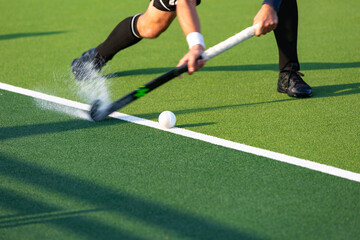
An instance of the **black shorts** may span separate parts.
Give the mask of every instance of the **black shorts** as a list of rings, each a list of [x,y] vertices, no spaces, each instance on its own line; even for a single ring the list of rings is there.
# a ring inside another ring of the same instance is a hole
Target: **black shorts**
[[[166,11],[170,12],[172,11],[176,11],[176,8],[177,0],[154,0],[153,6],[158,9],[162,11]],[[201,0],[197,0],[197,4],[198,6],[201,2]]]

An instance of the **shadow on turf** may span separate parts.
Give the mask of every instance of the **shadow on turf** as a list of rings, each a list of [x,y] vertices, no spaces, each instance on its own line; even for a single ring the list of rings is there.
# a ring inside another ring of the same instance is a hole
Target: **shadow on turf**
[[[260,71],[267,70],[278,71],[278,64],[256,64],[252,65],[245,65],[211,66],[206,66],[199,71],[211,71],[209,72],[216,71]],[[355,68],[360,68],[360,62],[339,63],[331,62],[323,62],[325,63],[317,62],[310,62],[306,63],[301,63],[301,69],[305,71],[310,70],[338,69]],[[115,78],[127,76],[138,75],[158,74],[162,74],[172,69],[173,68],[148,68],[146,69],[136,69],[119,72],[112,73],[105,76],[107,78]]]
[[[262,239],[246,233],[239,232],[239,230],[211,221],[199,216],[195,216],[172,209],[170,207],[153,202],[121,192],[112,190],[111,188],[99,185],[95,183],[86,181],[73,176],[58,172],[4,155],[0,155],[1,162],[0,175],[26,183],[44,190],[82,202],[96,206],[95,209],[80,211],[67,211],[68,216],[55,213],[64,210],[61,206],[55,208],[53,204],[48,204],[43,201],[39,201],[3,187],[0,187],[0,195],[2,196],[0,202],[1,207],[17,212],[17,215],[3,216],[0,219],[0,228],[10,228],[24,225],[44,223],[53,225],[60,228],[83,236],[89,239],[142,239],[123,229],[106,224],[104,221],[100,221],[93,217],[88,217],[87,214],[101,211],[106,212],[135,220],[152,227],[164,229],[165,232],[174,232],[180,237],[196,239],[243,239],[247,240],[251,239],[256,240]],[[21,221],[26,218],[30,221]],[[43,215],[48,217],[38,217]]]
[[[209,111],[224,109],[235,108],[242,107],[259,105],[266,104],[284,102],[297,100],[301,100],[300,99],[288,98],[290,99],[285,99],[279,100],[260,102],[256,103],[240,104],[236,104],[223,106],[207,107],[200,108],[188,109],[173,111],[174,114],[177,115],[192,113],[204,112]],[[149,113],[145,114],[136,114],[136,116],[147,119],[151,119],[156,118],[158,117],[159,113]],[[185,125],[181,126],[176,126],[179,127],[189,127]],[[214,124],[216,123],[212,123],[210,124]],[[195,127],[195,124],[194,126],[191,127]]]
[[[300,99],[294,98],[290,98],[278,100],[259,102],[255,103],[239,104],[228,105],[224,106],[206,107],[200,108],[188,109],[173,111],[175,115],[211,111],[221,109],[235,108],[242,107],[252,106],[265,104],[278,103],[292,101],[298,101],[317,98],[333,97],[349,95],[356,94],[360,94],[360,83],[353,83],[351,84],[344,84],[324,86],[313,87],[313,96],[310,98]],[[149,113],[147,114],[137,114],[136,116],[147,119],[152,119],[158,117],[159,113]],[[194,127],[198,125],[193,125],[189,124],[189,125],[176,126],[179,127]],[[214,122],[209,124],[215,124]]]
[[[343,96],[348,95],[359,94],[360,92],[360,83],[352,83],[350,84],[345,84],[333,85],[323,86],[313,87],[313,97],[315,98],[330,97]]]
[[[113,125],[122,123],[126,123],[128,122],[111,119],[107,119],[104,121],[94,123],[94,122],[83,120],[78,119],[74,120],[59,122],[36,124],[19,126],[5,127],[0,127],[0,140],[4,140],[16,138],[36,135],[43,134],[48,134],[62,132],[77,130],[84,129],[94,128],[102,126]]]
[[[68,31],[53,31],[51,32],[40,32],[22,33],[18,33],[10,34],[0,35],[0,41],[3,40],[7,40],[20,38],[29,37],[43,36],[50,35],[66,33]]]
[[[0,192],[9,199],[14,201],[9,201],[9,204],[6,206],[14,210],[14,206],[11,205],[12,202],[23,201],[25,204],[24,208],[30,208],[30,203],[32,207],[32,211],[27,211],[29,209],[20,209],[27,212],[27,214],[20,214],[0,217],[0,228],[12,228],[20,226],[29,225],[40,223],[43,223],[47,221],[51,222],[52,221],[67,218],[78,218],[84,215],[103,211],[106,209],[93,209],[74,211],[65,211],[62,209],[49,206],[26,198],[21,196],[13,191],[0,188]],[[29,204],[29,206],[26,205]]]
[[[210,125],[216,124],[216,122],[207,122],[205,123],[196,123],[190,124],[176,125],[176,127],[181,128],[185,128],[198,127]]]

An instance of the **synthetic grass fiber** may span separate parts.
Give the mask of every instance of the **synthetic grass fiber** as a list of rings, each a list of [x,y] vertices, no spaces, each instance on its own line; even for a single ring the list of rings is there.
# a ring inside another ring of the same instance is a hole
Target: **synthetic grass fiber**
[[[75,111],[10,92],[0,90],[0,239],[267,239],[357,239],[360,233],[359,183],[301,168],[146,127],[113,119],[95,123],[67,114]],[[299,57],[305,81],[313,87],[313,97],[308,99],[293,99],[276,91],[277,77],[277,50],[273,34],[247,40],[235,48],[209,61],[203,69],[193,75],[173,80],[120,111],[155,121],[164,109],[176,113],[178,127],[360,173],[360,140],[360,50],[359,46],[360,32],[354,30],[360,27],[359,1],[299,1]],[[66,0],[0,1],[2,26],[0,30],[0,82],[86,103],[91,100],[82,95],[69,70],[71,60],[103,41],[120,20],[144,11],[148,2],[138,0],[72,1]],[[103,69],[109,97],[114,100],[173,68],[187,50],[185,39],[176,19],[172,26],[156,40],[144,40],[135,46],[120,53]],[[206,0],[198,8],[207,47],[212,46],[249,26],[261,3],[256,1],[224,1]]]

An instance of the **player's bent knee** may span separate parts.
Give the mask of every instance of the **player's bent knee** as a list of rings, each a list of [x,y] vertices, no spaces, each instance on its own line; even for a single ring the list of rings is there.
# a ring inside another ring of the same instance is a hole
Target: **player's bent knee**
[[[147,12],[140,17],[138,22],[137,24],[137,28],[141,37],[151,39],[156,38],[162,34],[169,27],[176,15],[175,13],[162,12],[158,11],[157,14],[152,14],[152,12]]]
[[[156,38],[161,35],[161,33],[165,31],[166,30],[159,29],[155,29],[148,28],[144,29],[140,32],[141,36],[141,37],[145,38],[152,39]]]

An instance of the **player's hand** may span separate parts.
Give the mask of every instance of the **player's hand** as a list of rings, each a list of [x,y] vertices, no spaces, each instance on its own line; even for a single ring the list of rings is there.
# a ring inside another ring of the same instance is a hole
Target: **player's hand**
[[[263,4],[261,8],[254,18],[253,22],[253,26],[254,25],[258,24],[255,34],[257,36],[263,35],[275,29],[278,23],[278,17],[276,12],[274,8],[267,4]]]
[[[198,70],[205,65],[206,60],[204,59],[198,59],[204,51],[204,49],[199,43],[198,45],[194,45],[189,51],[179,62],[177,66],[178,67],[182,65],[187,62],[188,64],[188,74],[190,75],[194,72]]]

